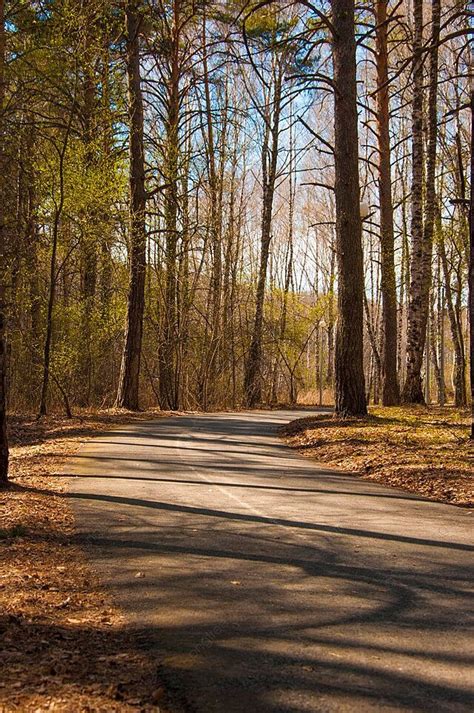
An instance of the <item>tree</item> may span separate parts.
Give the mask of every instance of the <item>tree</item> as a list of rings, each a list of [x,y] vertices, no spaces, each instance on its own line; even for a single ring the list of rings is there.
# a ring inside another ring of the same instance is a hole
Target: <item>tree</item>
[[[3,64],[0,161],[8,178],[0,187],[1,300],[2,304],[2,365],[10,409],[29,411],[41,400],[41,412],[54,411],[62,401],[76,407],[160,405],[163,409],[236,407],[290,396],[293,400],[332,397],[336,360],[338,414],[364,413],[367,400],[397,403],[397,382],[415,386],[420,399],[422,371],[435,373],[440,401],[467,402],[468,226],[470,124],[465,11],[455,5],[417,4],[415,24],[411,8],[377,0],[365,8],[334,0],[333,17],[311,0],[285,4],[257,0],[223,3],[168,0],[162,2],[94,0],[4,3],[7,52]],[[359,191],[372,209],[360,235]],[[454,366],[452,384],[442,378],[445,364]],[[402,355],[408,341],[408,379]],[[333,33],[334,65],[329,47]]]
[[[470,365],[471,414],[471,430],[470,437],[474,440],[474,79],[471,74],[470,81],[470,103],[471,125],[470,164],[471,189],[469,211],[469,252],[468,275],[468,286],[469,290],[468,299],[468,306],[470,337],[469,345]],[[471,60],[471,72],[472,70],[472,58]]]
[[[307,82],[306,72],[310,63],[301,57],[302,45],[300,39],[296,40],[291,34],[296,20],[270,4],[268,9],[260,10],[260,4],[248,17],[251,21],[248,27],[244,26],[247,49],[255,75],[256,82],[260,89],[261,98],[249,91],[249,97],[263,124],[261,157],[262,196],[259,257],[255,301],[255,309],[250,344],[245,364],[244,381],[245,403],[252,408],[262,400],[264,312],[265,293],[272,236],[272,225],[276,190],[281,173],[281,135],[288,127],[284,114],[286,108],[290,105],[295,92],[294,79],[303,80],[298,88],[303,89]],[[253,52],[250,48],[249,37],[252,42]]]
[[[53,197],[54,209],[54,215],[52,227],[52,241],[49,276],[49,290],[46,320],[46,330],[43,353],[43,375],[39,408],[39,416],[45,416],[47,412],[47,403],[51,372],[51,355],[53,332],[53,315],[55,304],[58,276],[57,255],[58,251],[60,227],[65,201],[65,166],[66,156],[74,115],[74,104],[73,102],[65,129],[59,137],[59,141],[54,136],[52,143],[58,158],[58,180],[59,184],[57,197]]]
[[[128,0],[126,7],[126,62],[128,85],[129,119],[129,146],[130,168],[129,182],[130,196],[129,210],[130,230],[130,280],[128,294],[125,336],[117,399],[117,405],[132,410],[137,410],[139,406],[139,381],[142,344],[145,289],[146,255],[146,237],[145,214],[146,205],[144,143],[144,118],[140,68],[140,32],[142,21],[142,13],[139,0]]]
[[[440,21],[440,0],[432,0],[432,22],[429,81],[427,157],[426,178],[426,187],[424,183],[425,154],[423,130],[424,120],[424,78],[423,23],[423,0],[414,0],[413,9],[414,30],[413,53],[412,149],[412,218],[411,227],[412,233],[411,276],[407,334],[407,372],[402,394],[403,401],[407,403],[425,403],[421,374],[428,322],[429,310],[429,299],[431,284],[433,234],[436,205],[435,184],[438,117],[437,112],[438,61],[438,52]]]
[[[7,354],[5,334],[6,330],[6,317],[5,313],[6,301],[6,230],[5,209],[6,211],[5,188],[6,177],[5,146],[4,108],[5,104],[5,57],[6,53],[5,40],[5,15],[4,0],[0,0],[0,487],[8,483],[8,472],[9,454],[7,430],[7,417],[6,413],[7,403]]]
[[[263,310],[270,248],[273,207],[277,168],[280,133],[280,127],[283,75],[283,67],[282,62],[275,63],[271,94],[265,118],[264,140],[262,150],[262,166],[263,186],[260,253],[258,276],[257,282],[255,314],[250,347],[245,367],[244,387],[247,406],[253,407],[262,400],[262,372]]]
[[[394,235],[392,189],[390,135],[389,78],[388,67],[388,33],[387,0],[376,0],[376,57],[377,79],[377,108],[379,167],[380,242],[381,246],[381,276],[383,341],[382,348],[382,403],[387,406],[399,404],[400,398],[397,371],[397,307],[394,250]]]
[[[358,155],[358,132],[356,78],[356,54],[354,8],[354,0],[332,0],[334,91],[334,114],[335,136],[334,148],[336,217],[336,244],[338,264],[338,318],[336,338],[335,371],[335,403],[336,413],[343,416],[364,415],[367,411],[363,365],[363,294],[364,290]]]

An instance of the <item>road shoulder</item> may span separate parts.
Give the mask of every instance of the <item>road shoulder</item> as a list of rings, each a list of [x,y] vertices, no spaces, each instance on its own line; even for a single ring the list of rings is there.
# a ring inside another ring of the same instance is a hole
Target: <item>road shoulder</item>
[[[50,417],[38,422],[33,418],[11,418],[11,488],[0,493],[0,559],[1,563],[0,582],[0,634],[2,642],[2,674],[0,686],[0,711],[41,710],[75,711],[79,710],[136,711],[175,711],[158,677],[154,660],[142,646],[139,633],[130,630],[121,612],[102,585],[98,576],[75,541],[75,524],[71,508],[64,494],[65,482],[59,474],[67,461],[91,437],[127,423],[160,418],[166,415],[155,411],[138,414],[110,410],[97,413],[84,413],[72,420]]]
[[[474,443],[468,438],[469,415],[467,411],[453,408],[419,407],[386,408],[372,408],[367,418],[351,419],[337,419],[333,415],[323,414],[293,421],[281,429],[281,435],[288,445],[295,449],[302,455],[344,472],[353,474],[365,479],[408,491],[436,501],[474,509]]]

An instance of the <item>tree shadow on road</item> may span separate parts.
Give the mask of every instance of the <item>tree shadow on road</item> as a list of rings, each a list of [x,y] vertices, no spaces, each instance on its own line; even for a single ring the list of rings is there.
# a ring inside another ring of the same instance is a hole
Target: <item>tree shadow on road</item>
[[[470,652],[468,612],[472,568],[465,562],[425,560],[420,568],[404,567],[403,560],[390,563],[391,550],[375,570],[371,559],[349,562],[344,546],[327,541],[314,544],[281,541],[275,551],[275,542],[253,533],[212,531],[204,526],[188,543],[174,544],[165,530],[151,533],[138,527],[137,539],[114,540],[91,534],[78,537],[94,556],[109,562],[110,584],[137,625],[143,620],[151,623],[140,633],[156,653],[166,685],[183,692],[192,710],[236,713],[245,709],[265,712],[314,710],[381,710],[385,706],[408,711],[472,711],[474,692],[466,684],[474,659]],[[118,572],[121,561],[147,572],[152,554],[160,564],[159,577],[127,580],[130,574]]]

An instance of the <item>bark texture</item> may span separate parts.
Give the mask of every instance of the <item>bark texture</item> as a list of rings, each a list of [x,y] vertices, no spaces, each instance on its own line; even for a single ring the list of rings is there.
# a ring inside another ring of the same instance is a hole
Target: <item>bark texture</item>
[[[413,76],[412,135],[412,220],[411,225],[412,241],[410,295],[408,308],[406,378],[402,395],[403,401],[407,403],[425,403],[421,373],[427,330],[429,310],[429,297],[431,286],[431,268],[434,224],[436,205],[435,179],[436,163],[437,129],[438,49],[440,23],[440,0],[432,0],[432,30],[430,58],[428,112],[427,168],[425,200],[425,206],[423,201],[424,157],[423,118],[423,0],[414,0],[413,8],[414,19]],[[426,213],[423,221],[423,208]]]
[[[471,400],[471,439],[474,439],[474,81],[471,77],[470,105],[471,113],[471,158],[470,162],[471,186],[469,220],[470,245],[468,271],[469,297],[468,296],[469,304],[468,310],[469,314],[470,338],[469,346],[470,356],[470,378]]]
[[[358,154],[358,135],[356,93],[356,49],[354,29],[354,0],[332,0],[333,23],[334,27],[333,46],[335,97],[335,142],[334,147],[336,215],[336,244],[338,264],[338,314],[335,361],[335,401],[336,413],[344,416],[363,415],[367,413],[363,364],[363,261],[361,229]]]
[[[140,73],[139,38],[141,19],[138,2],[134,0],[129,0],[126,11],[127,70],[129,105],[130,157],[130,281],[128,295],[125,338],[117,398],[117,406],[137,410],[139,406],[139,379],[142,341],[145,287],[146,253],[145,209],[146,202],[143,133],[143,104]]]
[[[5,304],[6,298],[6,246],[5,223],[5,170],[3,114],[4,110],[4,95],[5,36],[4,19],[4,0],[0,0],[0,170],[0,258],[0,486],[8,484],[8,463],[9,457],[6,410],[7,406],[7,383],[6,379],[7,367],[7,355],[5,334],[6,330]]]
[[[80,353],[81,391],[78,401],[81,406],[90,405],[94,367],[92,355],[92,322],[96,295],[98,260],[96,238],[94,231],[98,216],[94,210],[85,212],[86,228],[84,232],[81,248],[82,269],[81,330],[83,338],[83,348]],[[89,173],[94,166],[96,155],[93,144],[97,128],[95,119],[96,85],[94,66],[96,59],[92,41],[94,17],[94,7],[90,0],[85,0],[82,4],[82,11],[84,27],[84,49],[81,114],[82,122],[82,136],[85,152],[85,173]]]
[[[377,50],[376,58],[377,72],[377,109],[379,164],[380,239],[381,243],[381,280],[382,302],[382,324],[383,336],[381,366],[382,370],[382,402],[384,406],[397,405],[400,400],[400,396],[397,372],[397,309],[394,252],[394,236],[389,121],[388,56],[387,42],[388,38],[387,9],[387,0],[377,0],[376,9],[376,18],[377,32],[376,36]]]
[[[173,34],[171,52],[166,125],[166,148],[164,170],[167,187],[164,199],[164,212],[166,243],[165,252],[165,299],[163,321],[163,336],[160,352],[160,406],[165,409],[177,409],[180,403],[179,386],[176,380],[176,344],[178,335],[177,322],[178,318],[177,309],[178,278],[176,266],[178,243],[178,211],[179,189],[178,183],[179,149],[180,98],[179,87],[180,72],[179,53],[179,35]],[[174,19],[173,28],[177,33],[179,25],[179,3],[174,3]]]

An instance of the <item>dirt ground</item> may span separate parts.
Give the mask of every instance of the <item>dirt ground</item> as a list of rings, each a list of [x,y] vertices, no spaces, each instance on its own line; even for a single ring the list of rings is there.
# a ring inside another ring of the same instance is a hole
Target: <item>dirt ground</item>
[[[140,633],[127,631],[120,612],[101,587],[98,578],[85,559],[80,547],[74,543],[74,521],[63,492],[64,485],[57,475],[66,457],[73,454],[84,440],[115,425],[137,419],[159,418],[167,415],[156,411],[133,414],[114,410],[83,414],[71,420],[49,417],[38,422],[32,418],[11,417],[10,423],[11,465],[11,487],[0,494],[0,711],[67,711],[72,713],[98,711],[175,711],[160,681],[156,664],[147,653],[146,644]]]
[[[356,474],[364,478],[413,492],[434,500],[470,508],[474,508],[474,442],[469,439],[470,417],[468,411],[453,408],[422,407],[373,408],[366,419],[339,419],[330,414],[300,419],[283,428],[283,436],[290,445],[306,456],[335,468]]]

